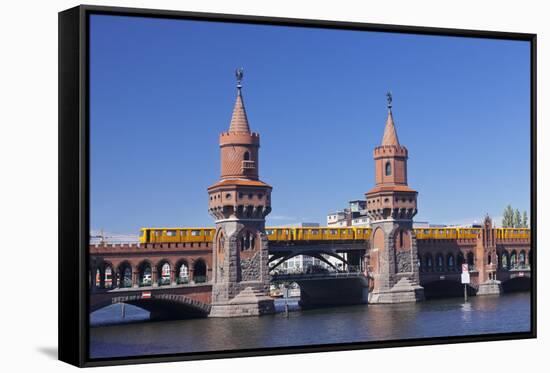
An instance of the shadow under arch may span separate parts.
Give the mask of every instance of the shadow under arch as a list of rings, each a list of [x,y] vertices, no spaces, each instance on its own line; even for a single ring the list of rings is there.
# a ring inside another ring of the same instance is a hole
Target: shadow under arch
[[[503,282],[502,283],[502,289],[503,293],[509,293],[529,291],[531,290],[531,277],[516,277]]]
[[[444,280],[438,280],[428,283],[422,285],[424,288],[424,294],[426,299],[437,299],[459,297],[464,297],[464,284],[456,281]],[[468,284],[467,289],[468,296],[476,296],[476,289]]]

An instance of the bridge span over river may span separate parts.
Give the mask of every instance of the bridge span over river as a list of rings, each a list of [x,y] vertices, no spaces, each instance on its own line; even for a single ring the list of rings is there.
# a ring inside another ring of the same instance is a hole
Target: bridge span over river
[[[211,242],[124,244],[99,244],[90,246],[90,287],[91,291],[90,312],[111,304],[122,303],[132,304],[148,310],[154,318],[173,317],[200,317],[208,315],[211,307],[213,247]],[[497,237],[495,228],[487,228],[474,238],[457,239],[445,234],[445,228],[429,233],[427,229],[417,230],[417,261],[420,283],[427,297],[442,297],[463,294],[460,279],[462,263],[468,263],[472,282],[468,287],[471,295],[480,293],[480,284],[491,284],[489,293],[529,288],[531,274],[530,267],[531,254],[530,236],[509,234],[505,237]],[[299,283],[301,290],[301,301],[303,306],[315,306],[333,304],[368,303],[368,291],[373,289],[371,245],[370,239],[357,240],[339,240],[269,241],[270,282]],[[327,273],[300,273],[288,274],[280,273],[277,266],[295,255],[308,255],[326,261],[327,256],[341,260],[342,266]],[[486,239],[493,236],[493,241]]]

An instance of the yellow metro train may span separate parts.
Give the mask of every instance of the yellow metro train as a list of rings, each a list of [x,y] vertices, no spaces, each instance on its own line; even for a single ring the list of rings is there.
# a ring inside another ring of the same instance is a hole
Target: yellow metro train
[[[346,228],[321,227],[306,228],[290,227],[266,227],[266,233],[269,241],[299,241],[322,240],[364,240],[370,238],[371,228],[346,227]],[[140,243],[163,243],[196,242],[211,242],[215,232],[215,228],[141,228],[139,239]]]
[[[329,241],[362,240],[370,239],[372,228],[358,227],[267,227],[266,232],[269,241]],[[139,239],[140,243],[167,243],[200,242],[211,242],[215,233],[215,228],[142,228]],[[414,228],[417,239],[475,239],[481,231],[481,228],[445,227],[441,228]],[[497,239],[530,239],[530,229],[527,228],[496,228]]]

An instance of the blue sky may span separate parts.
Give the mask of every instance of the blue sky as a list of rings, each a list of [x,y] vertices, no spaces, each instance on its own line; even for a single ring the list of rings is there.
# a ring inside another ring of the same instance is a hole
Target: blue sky
[[[91,187],[91,229],[134,234],[142,226],[213,226],[213,220],[207,213],[207,187],[219,179],[218,134],[228,128],[235,97],[234,68],[244,66],[245,73],[243,93],[251,130],[261,133],[260,178],[274,186],[272,197],[273,210],[266,223],[272,226],[306,221],[326,224],[326,213],[346,207],[349,200],[361,199],[374,182],[372,151],[381,141],[387,113],[385,91],[392,90],[394,98],[393,111],[400,142],[409,149],[409,185],[419,191],[419,213],[414,220],[436,223],[470,223],[488,213],[497,218],[507,204],[529,212],[530,165],[529,160],[529,46],[528,42],[252,25],[94,15],[91,19],[90,55]]]

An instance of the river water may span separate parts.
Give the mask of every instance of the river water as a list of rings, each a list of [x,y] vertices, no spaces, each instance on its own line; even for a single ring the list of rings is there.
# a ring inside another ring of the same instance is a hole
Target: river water
[[[363,305],[305,310],[300,310],[295,299],[290,301],[291,312],[286,316],[282,313],[267,316],[226,319],[213,318],[154,322],[150,321],[111,325],[105,323],[120,322],[121,306],[115,305],[96,312],[90,318],[93,326],[90,330],[90,358],[98,358],[241,349],[295,346],[417,338],[517,332],[526,332],[530,330],[530,292],[523,292],[499,296],[471,297],[466,304],[461,298],[431,300],[419,303],[390,305]],[[131,306],[125,306],[125,321],[135,321],[149,317],[146,312]],[[276,309],[283,310],[284,300],[277,300]]]

